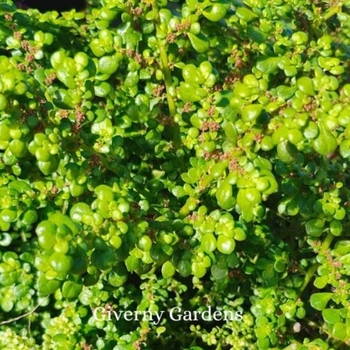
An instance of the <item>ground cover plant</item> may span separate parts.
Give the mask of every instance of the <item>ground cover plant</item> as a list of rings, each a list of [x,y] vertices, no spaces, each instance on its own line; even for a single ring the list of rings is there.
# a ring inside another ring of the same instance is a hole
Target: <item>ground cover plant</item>
[[[349,276],[350,272],[349,199],[350,115],[350,1],[271,0],[217,1],[115,0],[89,1],[84,12],[40,12],[36,9],[24,9],[9,1],[0,1],[0,348],[25,349],[195,349],[348,349],[350,344]],[[235,318],[222,317],[233,311]],[[156,323],[155,314],[164,316]]]

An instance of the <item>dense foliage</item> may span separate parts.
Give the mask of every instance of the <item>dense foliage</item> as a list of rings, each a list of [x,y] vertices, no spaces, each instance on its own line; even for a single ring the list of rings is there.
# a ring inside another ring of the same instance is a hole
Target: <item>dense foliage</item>
[[[8,0],[0,3],[0,348],[27,349],[219,349],[347,349],[350,344],[350,241],[349,237],[350,77],[350,1],[318,0],[189,0],[180,3],[163,0],[90,0],[86,12],[42,13],[35,9],[22,10]],[[168,314],[158,323],[150,318],[116,320],[116,316],[134,312],[156,314],[163,311]],[[242,316],[232,321],[218,317],[193,319],[208,309],[220,315],[231,310]],[[170,318],[172,311],[182,309],[182,314]]]

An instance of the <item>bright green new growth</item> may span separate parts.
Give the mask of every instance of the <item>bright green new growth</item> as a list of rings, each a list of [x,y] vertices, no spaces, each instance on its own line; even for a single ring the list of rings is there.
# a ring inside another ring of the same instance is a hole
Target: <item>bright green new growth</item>
[[[241,1],[91,0],[85,13],[22,11],[9,0],[0,3],[0,347],[30,349],[250,349],[346,349],[350,344],[349,289],[350,261],[349,219],[350,95],[349,67],[350,1]],[[206,311],[209,305],[215,311],[240,311],[242,320],[174,321],[168,317],[174,307],[194,313]],[[159,325],[147,320],[114,320],[115,312],[166,312]]]

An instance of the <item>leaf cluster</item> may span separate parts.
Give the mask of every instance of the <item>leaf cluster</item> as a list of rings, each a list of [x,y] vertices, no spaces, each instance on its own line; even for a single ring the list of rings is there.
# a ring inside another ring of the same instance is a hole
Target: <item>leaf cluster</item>
[[[180,349],[347,349],[350,336],[349,297],[349,232],[350,83],[348,70],[350,25],[349,2],[291,0],[217,1],[116,0],[90,1],[85,12],[40,12],[36,9],[19,9],[9,0],[0,2],[0,306],[0,347],[58,349],[153,349],[159,346]],[[174,308],[203,313],[209,306],[218,312],[237,311],[243,314],[242,320],[192,320],[175,322],[165,316],[158,326],[149,320],[117,321],[107,318],[117,312],[170,312]]]

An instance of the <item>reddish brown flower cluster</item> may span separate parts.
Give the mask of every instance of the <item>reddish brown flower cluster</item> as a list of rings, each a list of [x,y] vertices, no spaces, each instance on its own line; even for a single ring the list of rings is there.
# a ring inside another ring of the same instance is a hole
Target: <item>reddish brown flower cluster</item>
[[[14,36],[15,39],[20,40],[22,39],[22,33],[18,31],[15,31],[13,36]]]
[[[188,30],[191,26],[191,23],[187,20],[184,21],[184,22],[176,24],[175,26],[175,30],[178,31],[184,31]]]
[[[244,173],[244,170],[242,166],[241,166],[236,158],[234,158],[230,160],[229,165],[229,170],[232,172],[236,171],[241,175],[245,174]]]
[[[75,113],[77,123],[82,124],[85,120],[85,115],[80,108],[76,108]]]
[[[161,97],[163,93],[165,86],[161,84],[159,84],[153,91],[153,95],[157,97]]]
[[[89,165],[90,169],[93,169],[100,166],[101,164],[100,158],[97,154],[93,154],[90,159],[89,161]]]
[[[174,124],[174,120],[172,116],[164,115],[166,114],[162,114],[158,116],[158,119],[159,121],[162,125],[172,127]]]
[[[60,109],[59,112],[59,117],[63,119],[66,118],[70,117],[69,116],[69,112],[68,110]]]
[[[168,43],[172,43],[175,42],[175,41],[177,37],[175,33],[168,33],[166,39],[166,40]]]
[[[204,122],[203,122],[200,128],[201,131],[204,132],[208,130],[212,132],[213,131],[218,131],[220,128],[220,124],[218,122],[212,121],[206,121]]]
[[[189,112],[192,105],[190,102],[186,102],[183,108],[183,112],[186,113],[188,113]]]
[[[207,161],[211,159],[218,160],[222,160],[222,158],[225,154],[223,153],[219,150],[214,150],[213,152],[209,152],[205,151],[203,155],[204,159]]]
[[[53,81],[57,78],[56,74],[53,72],[49,74],[45,79],[45,84],[48,85],[52,85]]]
[[[315,100],[312,99],[310,102],[305,105],[304,104],[304,109],[308,112],[309,112],[313,111],[316,107],[316,103]]]
[[[225,77],[224,81],[224,85],[226,85],[228,87],[232,87],[236,82],[241,80],[241,74],[231,72]]]

